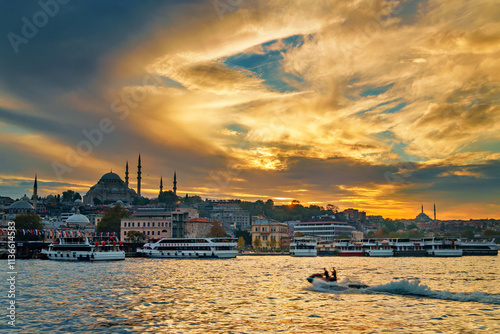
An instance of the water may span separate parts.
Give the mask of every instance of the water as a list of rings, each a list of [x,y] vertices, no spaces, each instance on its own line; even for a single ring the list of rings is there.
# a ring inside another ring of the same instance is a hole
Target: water
[[[425,258],[347,258],[335,257],[295,258],[287,256],[243,256],[236,259],[219,260],[129,259],[120,262],[76,263],[35,260],[17,261],[16,303],[17,307],[16,331],[24,333],[133,333],[139,332],[163,333],[326,333],[500,333],[500,318],[499,257]],[[369,289],[344,292],[332,292],[308,283],[305,277],[333,266],[337,268],[339,281],[361,282],[370,285]],[[8,302],[4,283],[0,299],[2,307],[0,331],[9,332],[4,305]],[[0,266],[7,266],[6,262],[0,262]]]

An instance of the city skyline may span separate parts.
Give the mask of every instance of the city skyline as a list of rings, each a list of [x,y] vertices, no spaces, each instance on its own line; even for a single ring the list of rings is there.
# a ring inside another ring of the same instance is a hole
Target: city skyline
[[[392,218],[415,218],[423,202],[429,216],[436,202],[438,219],[499,218],[500,208],[500,88],[499,7],[492,1],[442,3],[438,1],[357,1],[349,4],[331,1],[235,1],[150,2],[65,3],[55,1],[3,4],[10,16],[0,23],[2,38],[0,53],[0,196],[21,197],[32,192],[35,173],[37,177],[39,197],[74,189],[83,195],[110,169],[125,180],[125,162],[129,163],[130,187],[137,190],[137,156],[142,158],[141,195],[156,198],[161,176],[166,190],[170,188],[177,171],[178,193],[217,199],[237,198],[248,201],[273,199],[277,205],[299,200],[304,205],[335,205],[343,209],[350,207]]]

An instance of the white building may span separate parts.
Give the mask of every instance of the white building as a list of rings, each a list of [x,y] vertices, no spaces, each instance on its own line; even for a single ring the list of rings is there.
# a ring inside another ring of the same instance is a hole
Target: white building
[[[337,238],[341,235],[345,234],[351,236],[355,229],[355,228],[347,224],[347,223],[331,221],[319,221],[317,222],[300,222],[294,226],[294,233],[300,232],[304,235],[309,236],[313,236],[321,238],[321,240],[326,241],[332,241]]]

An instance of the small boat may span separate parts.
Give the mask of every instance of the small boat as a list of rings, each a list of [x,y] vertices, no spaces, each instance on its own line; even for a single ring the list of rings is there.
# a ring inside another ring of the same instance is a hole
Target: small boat
[[[142,247],[137,249],[137,252],[140,256],[154,258],[202,259],[215,258],[236,258],[237,254],[237,240],[233,238],[193,238],[189,239],[171,238],[163,238],[159,240],[151,240]]]
[[[121,246],[123,244],[115,237],[95,237],[91,239],[88,237],[59,237],[58,239],[50,244],[48,249],[44,249],[40,252],[50,260],[67,261],[108,261],[125,260],[125,253]]]
[[[367,285],[359,283],[355,283],[339,284],[339,283],[335,281],[328,281],[324,275],[320,273],[315,273],[317,274],[313,274],[307,278],[307,281],[311,283],[311,284],[315,284],[317,282],[324,288],[335,291],[345,291],[351,289],[364,289],[370,287]]]

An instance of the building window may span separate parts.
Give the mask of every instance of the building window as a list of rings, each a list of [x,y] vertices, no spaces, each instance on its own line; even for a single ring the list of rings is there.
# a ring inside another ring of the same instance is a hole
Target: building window
[[[127,231],[124,231],[124,235],[128,234],[127,233]]]
[[[157,234],[160,235],[160,231],[158,231]]]
[[[150,231],[148,229],[147,234],[148,235],[150,235]]]
[[[133,221],[132,223],[132,227],[134,227],[135,223]]]

